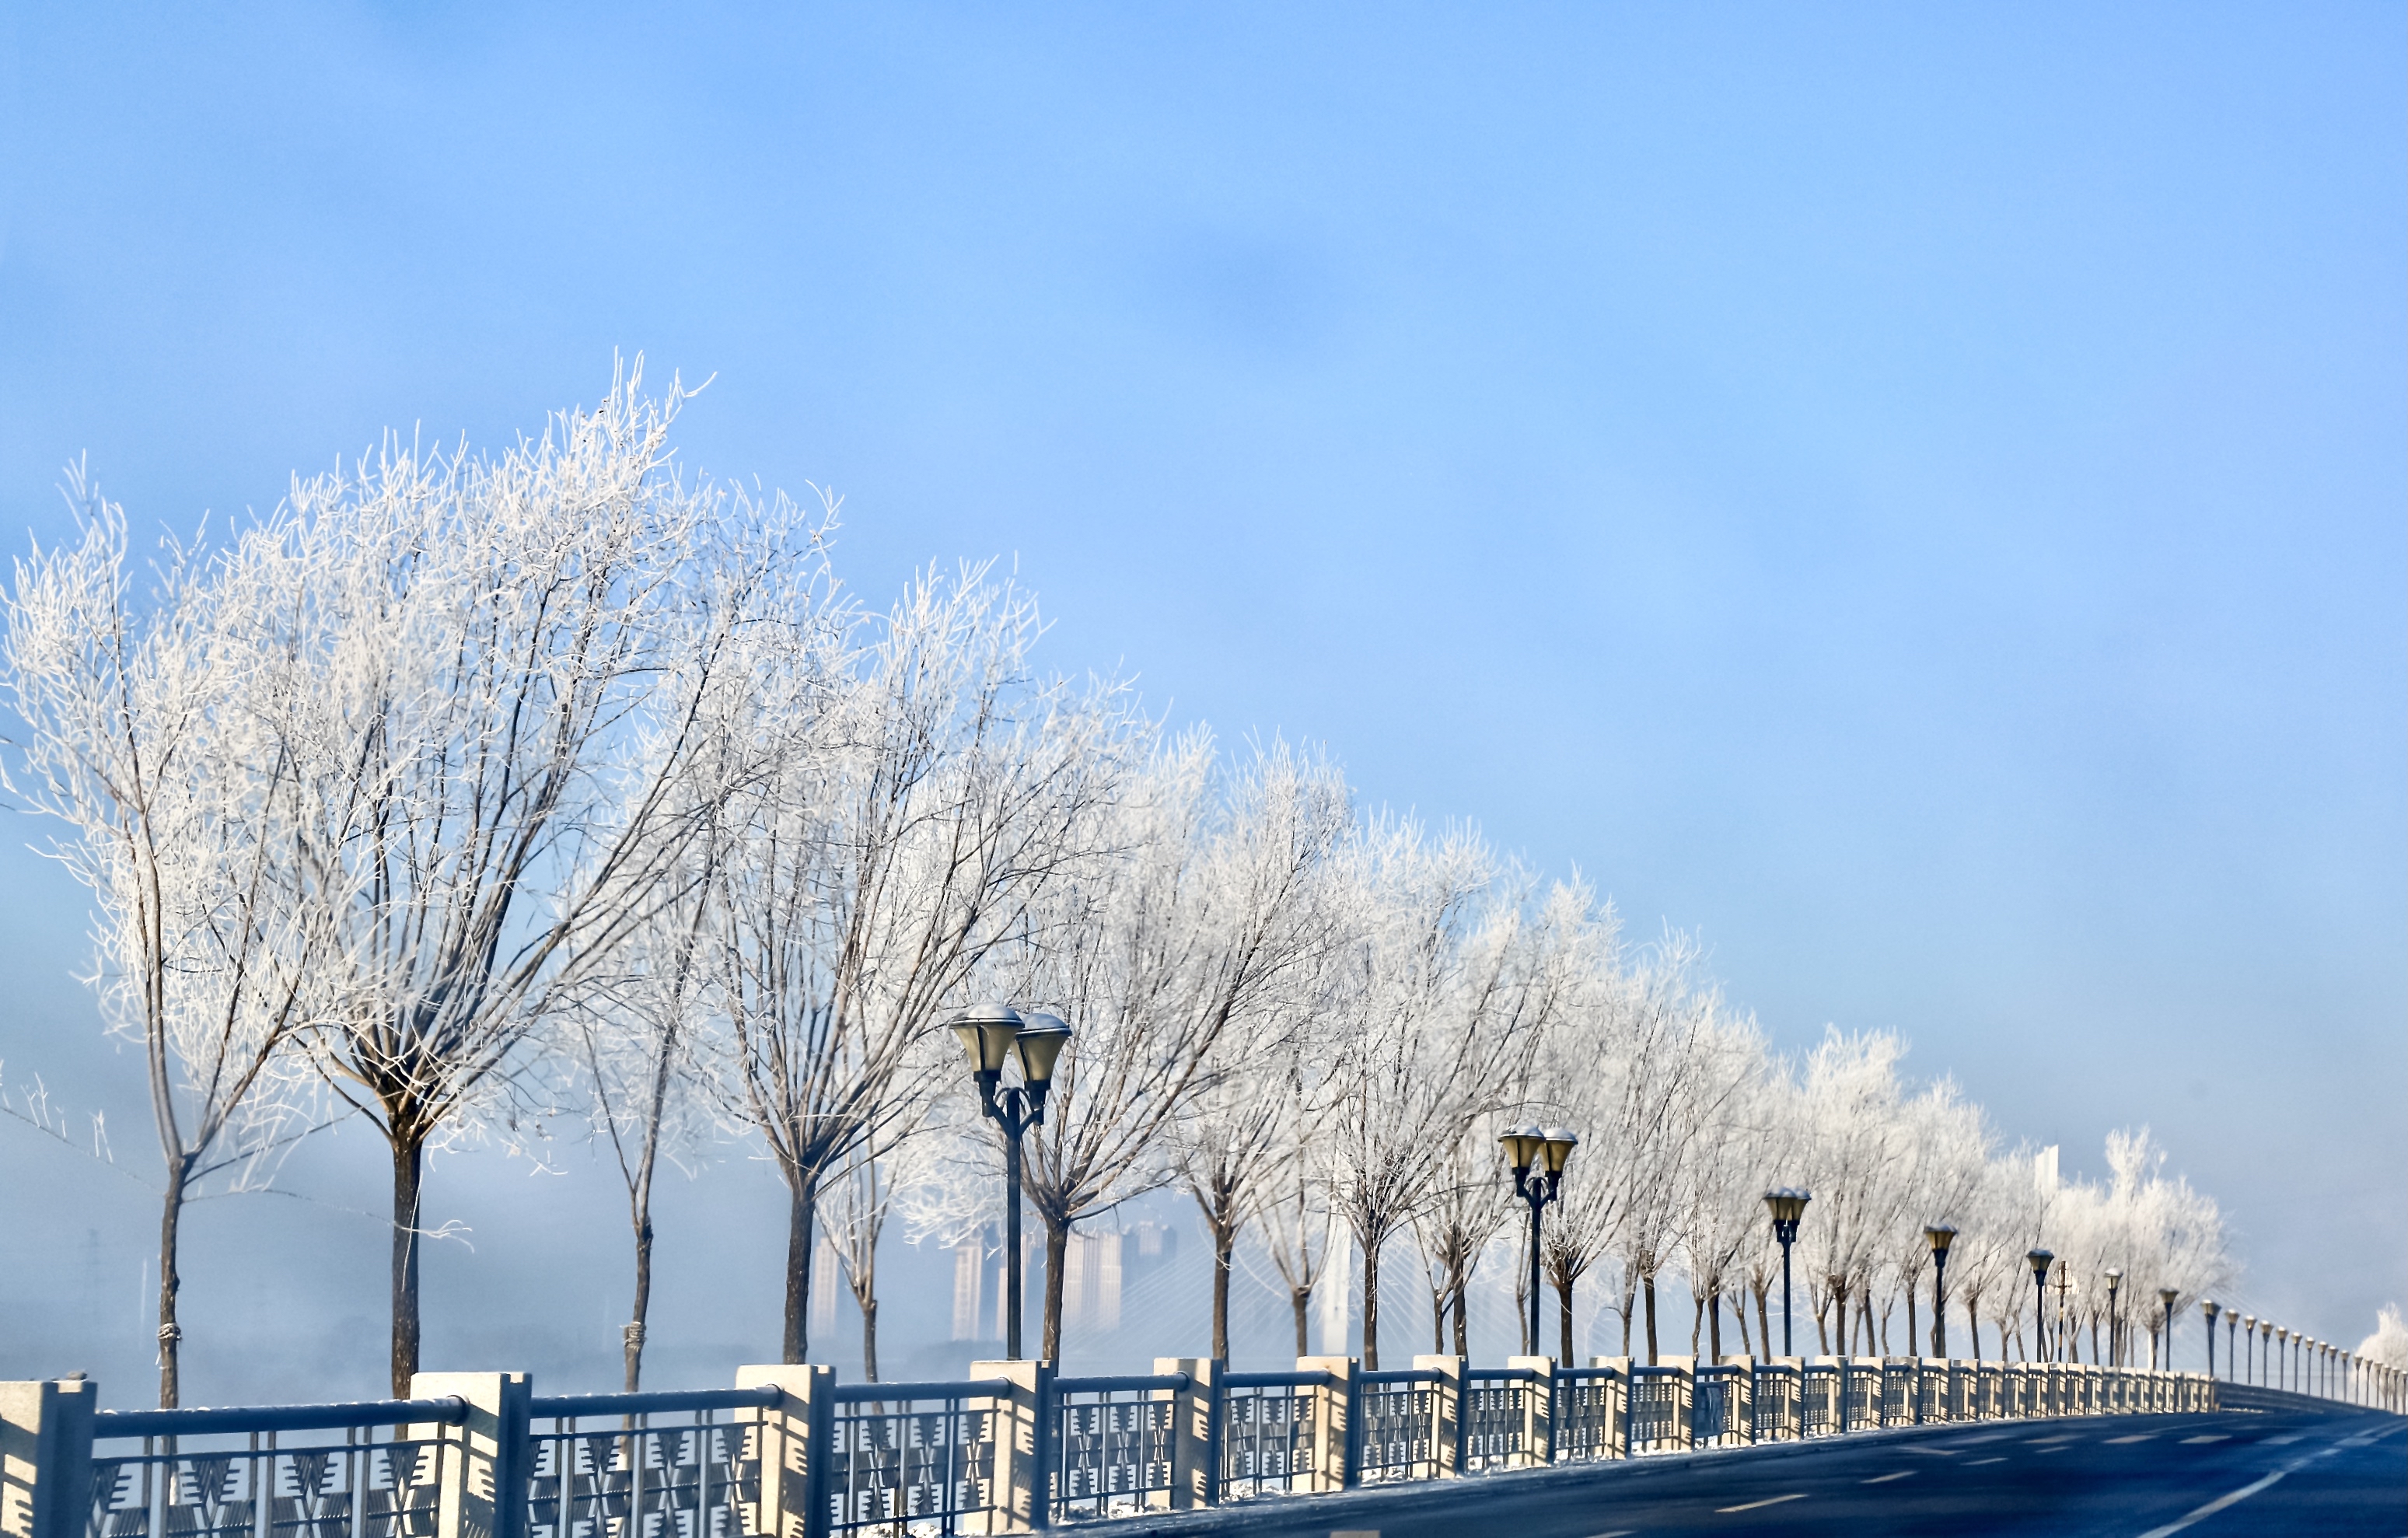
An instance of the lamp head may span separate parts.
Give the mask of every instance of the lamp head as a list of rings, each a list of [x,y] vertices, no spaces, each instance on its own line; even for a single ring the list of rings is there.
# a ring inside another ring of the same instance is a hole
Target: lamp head
[[[999,1074],[1022,1020],[1018,1013],[1008,1004],[998,1001],[967,1007],[955,1013],[946,1023],[962,1043],[975,1073],[982,1077]]]
[[[1546,1134],[1534,1125],[1510,1128],[1499,1135],[1498,1141],[1504,1149],[1511,1166],[1518,1176],[1526,1173],[1532,1167],[1543,1145]]]
[[[1040,1092],[1051,1083],[1058,1057],[1072,1036],[1071,1028],[1058,1016],[1040,1012],[1029,1012],[1019,1015],[1019,1025],[1013,1038],[1025,1083]]]
[[[2222,1308],[2213,1300],[2202,1300],[2200,1303],[2200,1309],[2211,1325],[2217,1317]]]
[[[1923,1231],[1934,1257],[1944,1258],[1959,1230],[1952,1224],[1941,1223],[1927,1226]]]
[[[2110,1267],[2103,1273],[2111,1297],[2117,1291],[2124,1274],[2121,1269]]]
[[[1792,1229],[1802,1217],[1803,1211],[1812,1199],[1810,1192],[1803,1188],[1784,1186],[1766,1192],[1764,1199],[1777,1228],[1785,1226]]]
[[[2158,1291],[2161,1306],[2170,1317],[2179,1295],[2178,1290],[2172,1287],[2161,1287]]]
[[[2045,1277],[2055,1258],[2053,1252],[2044,1248],[2034,1248],[2027,1252],[2027,1258],[2035,1276],[2042,1279]]]
[[[1578,1135],[1570,1129],[1562,1128],[1552,1128],[1543,1130],[1541,1153],[1546,1171],[1552,1176],[1559,1176],[1579,1141]]]

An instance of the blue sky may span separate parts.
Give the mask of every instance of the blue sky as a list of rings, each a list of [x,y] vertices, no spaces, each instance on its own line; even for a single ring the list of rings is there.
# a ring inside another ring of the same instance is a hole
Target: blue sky
[[[59,534],[58,467],[79,454],[139,522],[258,507],[393,426],[494,443],[605,389],[614,350],[710,384],[684,422],[690,465],[781,487],[841,491],[850,579],[880,596],[917,561],[999,554],[1046,597],[1060,666],[1129,668],[1179,718],[1327,741],[1369,798],[1478,824],[1547,870],[1584,871],[1644,937],[1667,924],[1700,932],[1729,993],[1793,1047],[1832,1024],[1903,1031],[1921,1072],[1954,1071],[2005,1126],[2092,1170],[2109,1128],[2148,1122],[2235,1221],[2259,1302],[2348,1341],[2408,1289],[2395,1182],[2408,1163],[2408,316],[2407,13],[2395,6],[2087,7],[925,7],[764,9],[11,6],[0,30],[0,527]],[[80,1103],[122,1105],[121,1156],[148,1158],[130,1063],[90,1046],[74,892],[27,856],[6,855],[0,1056]]]

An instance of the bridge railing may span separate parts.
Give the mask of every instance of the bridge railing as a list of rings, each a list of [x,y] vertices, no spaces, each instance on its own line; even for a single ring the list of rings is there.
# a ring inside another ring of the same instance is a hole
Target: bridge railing
[[[1208,1358],[1157,1358],[1153,1373],[1069,1378],[1041,1361],[978,1362],[961,1382],[838,1385],[825,1366],[746,1367],[734,1388],[538,1398],[525,1373],[419,1374],[410,1400],[304,1406],[100,1412],[89,1382],[0,1384],[0,1508],[10,1538],[801,1538],[1010,1531],[1236,1501],[1960,1420],[2213,1410],[2216,1385],[2203,1376],[2095,1367],[1866,1358],[1597,1359],[1581,1368],[1533,1356],[1478,1370],[1458,1357],[1426,1357],[1384,1373],[1330,1357],[1300,1358],[1294,1372],[1234,1373]]]

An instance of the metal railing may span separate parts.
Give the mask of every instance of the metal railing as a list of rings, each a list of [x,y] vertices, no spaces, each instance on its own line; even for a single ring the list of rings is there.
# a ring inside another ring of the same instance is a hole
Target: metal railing
[[[1224,1374],[1218,1404],[1218,1487],[1224,1500],[1272,1493],[1301,1493],[1310,1489],[1323,1460],[1317,1408],[1320,1393],[1336,1388],[1340,1380],[1326,1371],[1309,1371]]]
[[[1411,1369],[1356,1373],[1355,1407],[1350,1420],[1354,1429],[1354,1479],[1360,1483],[1381,1483],[1436,1477],[1440,1471],[1439,1436],[1440,1374],[1431,1370]]]
[[[1051,1508],[1055,1520],[1131,1515],[1151,1505],[1168,1506],[1172,1482],[1175,1399],[1192,1382],[1184,1373],[1168,1374],[1056,1378],[1052,1384],[1049,1423]]]
[[[847,1385],[832,1388],[826,1447],[828,1530],[833,1532],[954,1533],[963,1516],[989,1512],[996,1503],[1000,1403],[1009,1401],[1012,1386],[999,1379],[889,1385]]]
[[[85,1438],[91,1464],[81,1538],[804,1538],[991,1532],[1254,1498],[1862,1431],[1887,1426],[2057,1415],[2164,1413],[2214,1408],[2214,1384],[2194,1375],[2085,1367],[1842,1358],[1647,1366],[1607,1358],[1587,1368],[1558,1368],[1540,1358],[1492,1370],[1438,1357],[1410,1370],[1379,1372],[1320,1358],[1291,1373],[1224,1373],[1215,1363],[1164,1358],[1150,1375],[1057,1377],[1043,1363],[982,1363],[998,1375],[954,1382],[837,1385],[825,1367],[747,1368],[749,1388],[535,1398],[523,1375],[449,1374],[420,1380],[464,1396],[312,1406],[97,1413],[39,1433]],[[89,1406],[89,1385],[36,1385],[44,1394]]]
[[[456,1398],[303,1406],[103,1412],[93,1415],[87,1538],[436,1538],[446,1464],[460,1456],[439,1430],[464,1420],[468,1407]]]

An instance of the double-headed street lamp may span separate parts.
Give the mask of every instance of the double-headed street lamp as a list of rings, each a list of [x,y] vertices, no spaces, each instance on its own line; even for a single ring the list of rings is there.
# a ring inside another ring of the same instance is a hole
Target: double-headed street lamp
[[[2038,1348],[2032,1359],[2042,1361],[2047,1360],[2046,1329],[2047,1274],[2055,1258],[2051,1250],[2037,1247],[2028,1251],[2027,1258],[2034,1277],[2036,1288],[2034,1345]]]
[[[1001,1002],[962,1009],[948,1023],[970,1057],[982,1115],[998,1122],[1006,1139],[1007,1189],[1006,1260],[1007,1358],[1019,1360],[1022,1354],[1022,1141],[1027,1128],[1042,1124],[1045,1101],[1058,1056],[1073,1032],[1058,1016],[1038,1012],[1022,1013]],[[1018,1058],[1022,1083],[1007,1087],[1000,1082],[1008,1059]]]
[[[1526,1202],[1529,1210],[1529,1350],[1541,1354],[1541,1209],[1558,1197],[1563,1170],[1579,1139],[1570,1129],[1529,1126],[1509,1129],[1498,1137],[1513,1171],[1515,1195]]]
[[[1944,1359],[1947,1355],[1945,1341],[1944,1268],[1949,1247],[1958,1231],[1952,1224],[1940,1223],[1927,1226],[1924,1232],[1931,1250],[1934,1265],[1932,1351],[1935,1358]]]
[[[2207,1350],[2207,1374],[2212,1379],[2215,1374],[2215,1358],[2214,1337],[2216,1319],[2220,1311],[2217,1303],[2212,1300],[2202,1300],[2200,1305],[2206,1322]]]
[[[1803,1212],[1813,1197],[1805,1188],[1784,1186],[1768,1191],[1763,1198],[1770,1214],[1776,1238],[1783,1248],[1784,1357],[1794,1355],[1791,1332],[1791,1248],[1797,1237]]]

